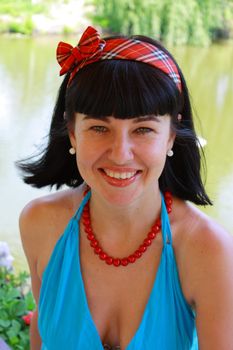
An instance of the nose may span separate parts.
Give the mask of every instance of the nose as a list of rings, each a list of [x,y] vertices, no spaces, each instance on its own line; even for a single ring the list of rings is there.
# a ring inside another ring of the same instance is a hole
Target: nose
[[[133,146],[132,142],[128,136],[121,133],[122,134],[114,135],[114,136],[111,143],[109,151],[108,156],[109,159],[116,164],[122,165],[125,164],[130,161],[134,158],[133,150]]]

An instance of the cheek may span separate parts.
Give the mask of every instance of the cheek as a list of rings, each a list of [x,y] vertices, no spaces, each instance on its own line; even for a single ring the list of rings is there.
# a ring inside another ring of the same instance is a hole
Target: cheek
[[[167,144],[162,141],[158,143],[157,142],[152,145],[150,145],[150,147],[146,146],[142,147],[141,151],[140,155],[141,154],[140,158],[142,161],[147,170],[148,174],[150,174],[153,179],[158,179],[160,176],[164,168],[167,157],[167,152],[166,145]]]
[[[87,178],[88,180],[88,173],[93,163],[93,153],[92,151],[88,146],[81,143],[79,143],[79,146],[77,143],[76,158],[76,162],[78,170],[82,178],[88,183]]]
[[[144,158],[146,162],[150,164],[163,162],[166,158],[167,148],[166,149],[167,145],[166,143],[163,139],[159,139],[154,142],[146,142],[138,148],[138,153],[139,151],[143,160]]]
[[[79,168],[82,167],[88,167],[92,166],[95,161],[98,160],[99,156],[100,156],[101,152],[100,146],[96,144],[93,144],[93,142],[80,138],[78,142],[77,143],[77,150],[76,154],[77,164]]]

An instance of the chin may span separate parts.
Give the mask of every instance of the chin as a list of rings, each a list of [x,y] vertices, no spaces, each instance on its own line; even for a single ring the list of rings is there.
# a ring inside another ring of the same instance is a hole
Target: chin
[[[106,188],[98,190],[98,195],[102,197],[109,205],[120,207],[125,207],[131,205],[141,197],[142,193],[138,187],[133,189],[134,188],[129,188],[123,187],[125,188],[120,188],[106,189]]]

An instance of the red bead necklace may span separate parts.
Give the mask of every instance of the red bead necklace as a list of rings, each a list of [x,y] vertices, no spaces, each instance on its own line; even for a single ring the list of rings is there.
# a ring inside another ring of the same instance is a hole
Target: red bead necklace
[[[161,222],[160,217],[156,219],[155,223],[152,226],[149,232],[141,245],[135,250],[133,254],[129,255],[128,257],[120,258],[115,258],[109,255],[105,252],[101,248],[97,239],[92,229],[91,224],[89,205],[89,200],[85,206],[83,210],[82,216],[82,220],[84,227],[84,229],[87,235],[87,239],[90,241],[90,245],[93,249],[95,254],[97,254],[102,261],[105,261],[106,264],[116,266],[114,267],[122,266],[126,266],[131,263],[135,263],[135,261],[141,257],[145,252],[159,232],[161,228]],[[171,206],[172,204],[172,196],[170,192],[164,192],[164,196],[166,208],[169,215],[172,210]],[[84,196],[88,191],[88,190],[84,192]]]

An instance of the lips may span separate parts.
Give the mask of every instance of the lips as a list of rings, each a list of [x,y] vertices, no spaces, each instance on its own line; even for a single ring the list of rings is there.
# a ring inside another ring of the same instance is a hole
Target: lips
[[[117,171],[109,168],[101,168],[99,170],[101,174],[107,183],[113,186],[120,187],[124,187],[129,185],[136,181],[137,177],[139,176],[142,171],[141,170],[137,170],[130,168],[125,168],[117,169]]]

